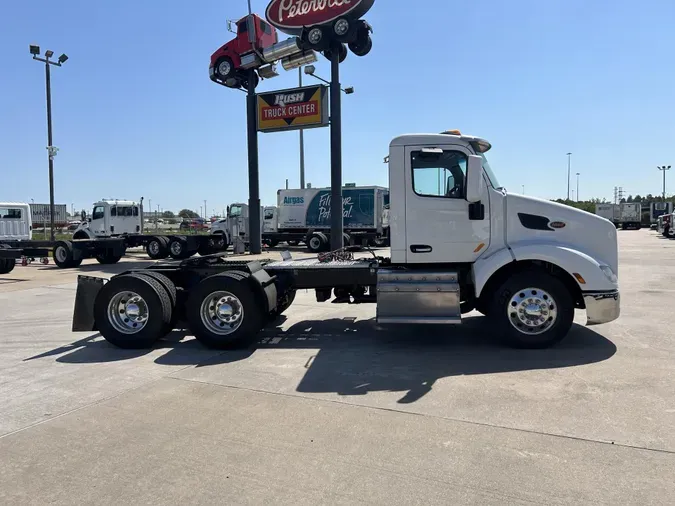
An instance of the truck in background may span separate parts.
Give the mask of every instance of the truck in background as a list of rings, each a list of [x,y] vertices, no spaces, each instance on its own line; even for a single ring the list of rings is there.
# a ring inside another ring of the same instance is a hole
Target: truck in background
[[[642,205],[639,203],[621,203],[619,209],[619,221],[621,228],[625,230],[630,229],[640,230],[642,225]]]
[[[329,239],[331,224],[331,190],[327,188],[309,188],[303,189],[279,190],[277,194],[276,232],[268,232],[263,236],[272,242],[289,241],[301,241],[306,243],[310,251],[315,252],[323,251],[330,248]],[[385,225],[385,204],[389,198],[389,189],[377,186],[345,186],[342,191],[343,195],[343,212],[345,244],[360,244],[366,241],[370,243],[376,240],[384,241],[389,235],[389,227]]]
[[[46,228],[50,227],[51,219],[50,204],[30,203],[30,209],[32,222],[34,227],[38,228]],[[67,227],[68,223],[67,206],[64,204],[55,204],[54,223],[55,227],[62,228]]]
[[[657,220],[660,216],[674,213],[673,212],[673,202],[650,202],[650,222],[652,225],[657,223]]]
[[[595,214],[604,218],[610,221],[618,228],[620,222],[620,218],[619,205],[610,203],[601,203],[595,205]]]

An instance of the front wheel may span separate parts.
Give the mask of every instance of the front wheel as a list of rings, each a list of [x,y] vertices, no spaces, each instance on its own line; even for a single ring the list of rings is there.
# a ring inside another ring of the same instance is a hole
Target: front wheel
[[[491,319],[502,336],[509,345],[520,348],[547,348],[561,341],[568,333],[572,325],[574,314],[574,302],[565,285],[558,279],[543,271],[532,270],[516,274],[505,281],[495,293],[489,313]]]
[[[235,72],[235,68],[232,61],[229,57],[223,57],[216,63],[215,68],[215,72],[218,77],[222,79],[232,78]]]
[[[313,253],[317,253],[322,252],[326,245],[325,235],[321,233],[314,233],[307,242],[307,246],[309,250]]]

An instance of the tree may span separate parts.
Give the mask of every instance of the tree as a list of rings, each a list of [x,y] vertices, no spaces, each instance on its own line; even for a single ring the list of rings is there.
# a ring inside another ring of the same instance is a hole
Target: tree
[[[170,219],[174,219],[175,218],[175,214],[171,211],[164,211],[162,214],[162,218]]]
[[[190,219],[197,218],[199,217],[198,213],[195,212],[189,209],[182,209],[178,214],[178,216],[182,218],[186,218]]]

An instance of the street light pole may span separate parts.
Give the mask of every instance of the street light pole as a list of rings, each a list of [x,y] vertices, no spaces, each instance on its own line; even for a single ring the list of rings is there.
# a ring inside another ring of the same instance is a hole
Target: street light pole
[[[304,144],[304,129],[300,129],[299,132],[300,154],[300,188],[303,189],[305,188],[305,167]],[[303,87],[302,76],[303,72],[302,67],[298,67],[299,81],[299,87]]]
[[[525,185],[522,185],[522,193],[524,196],[525,192]]]
[[[570,187],[571,167],[571,157],[572,153],[568,152],[567,154],[568,160],[567,183],[567,199],[569,202],[570,196]]]
[[[580,173],[576,173],[577,180],[576,183],[576,197],[577,203],[580,199],[579,198],[579,179]]]
[[[55,216],[54,190],[53,163],[54,157],[58,150],[53,146],[52,127],[51,94],[50,69],[50,65],[61,66],[69,58],[64,54],[58,57],[58,61],[53,61],[49,59],[55,54],[50,50],[45,51],[45,58],[40,58],[40,48],[36,45],[30,45],[29,49],[33,59],[45,63],[45,71],[47,114],[48,140],[49,179],[50,195],[50,237],[51,241],[55,240],[54,220]]]
[[[662,171],[663,173],[663,200],[665,203],[666,197],[666,171],[671,169],[671,165],[667,166],[663,165],[664,166],[657,166],[658,170]]]
[[[203,217],[206,221],[207,217],[207,200],[204,200],[204,215]]]

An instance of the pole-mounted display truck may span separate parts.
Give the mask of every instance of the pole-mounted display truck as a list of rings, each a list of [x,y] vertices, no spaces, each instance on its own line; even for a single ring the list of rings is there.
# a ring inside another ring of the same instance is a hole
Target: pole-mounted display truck
[[[483,139],[451,131],[440,134],[416,134],[399,136],[390,143],[389,161],[391,257],[352,258],[343,250],[309,259],[272,261],[227,261],[219,254],[157,264],[147,269],[126,271],[109,279],[79,276],[73,322],[73,331],[99,331],[107,341],[124,348],[148,347],[181,323],[206,346],[220,348],[247,344],[268,323],[291,306],[297,290],[314,289],[318,301],[375,304],[379,324],[461,324],[463,314],[475,309],[488,316],[499,334],[516,347],[547,347],[565,338],[572,325],[575,309],[585,309],[588,325],[607,323],[619,317],[617,229],[608,220],[561,204],[510,193],[500,186],[485,156],[491,145]]]

